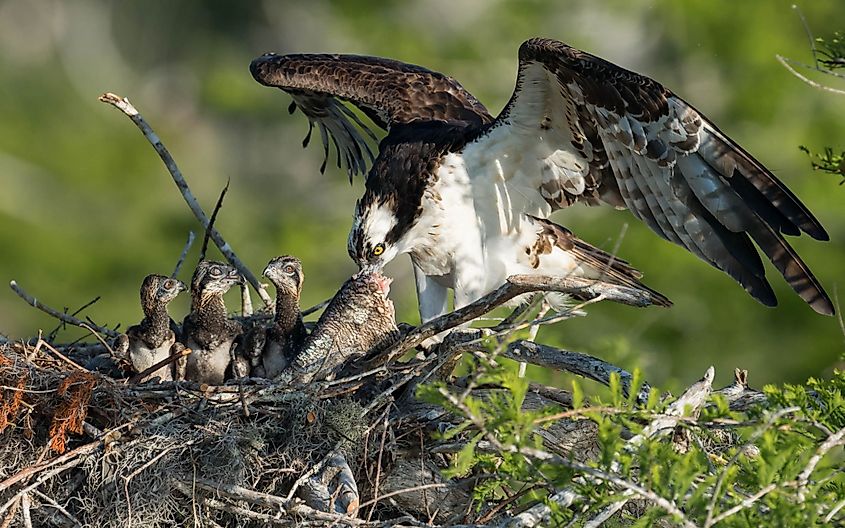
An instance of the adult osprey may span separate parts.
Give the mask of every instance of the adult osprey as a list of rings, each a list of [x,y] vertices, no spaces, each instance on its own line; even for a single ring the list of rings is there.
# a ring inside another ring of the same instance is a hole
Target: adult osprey
[[[752,239],[801,298],[820,314],[834,314],[832,302],[806,265],[783,238],[803,231],[818,240],[828,240],[828,234],[798,198],[761,164],[689,104],[656,81],[554,40],[534,38],[520,45],[517,83],[511,99],[496,119],[454,79],[424,68],[384,58],[323,54],[263,55],[252,62],[250,69],[257,82],[284,90],[292,96],[291,113],[298,107],[310,121],[306,145],[316,123],[328,159],[330,135],[350,177],[366,171],[367,158],[372,162],[363,197],[358,201],[348,246],[350,255],[362,267],[381,267],[401,253],[410,253],[415,271],[422,320],[427,320],[447,310],[447,288],[453,288],[456,309],[501,285],[510,274],[576,275],[596,278],[612,275],[635,284],[638,276],[631,268],[615,269],[598,251],[545,219],[555,210],[580,202],[627,208],[661,237],[677,244],[734,278],[752,296],[769,307],[778,304]],[[375,159],[358,127],[376,138],[342,101],[354,104],[387,133]]]

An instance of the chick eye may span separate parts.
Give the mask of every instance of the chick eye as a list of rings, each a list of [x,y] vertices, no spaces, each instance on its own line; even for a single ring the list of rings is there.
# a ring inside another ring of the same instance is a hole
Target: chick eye
[[[164,284],[166,289],[173,289],[176,285],[176,284],[175,280],[171,279],[167,279]]]
[[[295,271],[293,266],[291,265],[287,265],[286,267],[285,265],[284,271],[289,274],[291,274]]]
[[[371,250],[372,255],[375,256],[380,256],[384,251],[384,244],[381,243],[377,245]]]
[[[215,277],[222,275],[222,271],[217,267],[215,267],[210,270],[210,274]]]

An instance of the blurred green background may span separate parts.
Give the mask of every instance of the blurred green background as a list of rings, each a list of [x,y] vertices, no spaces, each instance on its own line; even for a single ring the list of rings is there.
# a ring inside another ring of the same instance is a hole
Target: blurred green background
[[[776,52],[810,62],[807,39],[797,14],[786,1],[631,2],[623,1],[344,1],[228,2],[1,0],[0,9],[0,279],[15,280],[47,304],[75,309],[98,295],[103,298],[85,313],[101,324],[133,324],[141,318],[137,289],[145,273],[170,273],[189,231],[199,228],[154,152],[127,118],[96,99],[105,90],[129,97],[165,141],[201,202],[210,210],[228,177],[232,185],[217,225],[239,255],[257,272],[274,254],[291,253],[303,259],[306,275],[303,306],[325,299],[355,268],[346,253],[345,239],[362,180],[350,187],[343,172],[332,168],[320,176],[321,148],[299,148],[308,126],[301,115],[287,115],[288,96],[255,84],[246,68],[252,58],[264,52],[338,52],[388,56],[454,75],[495,114],[511,96],[520,42],[534,35],[556,38],[658,79],[698,107],[775,172],[810,206],[830,232],[832,242],[792,239],[832,296],[838,291],[845,260],[845,191],[834,177],[813,173],[799,147],[845,146],[845,97],[814,90],[787,73],[775,60]],[[751,382],[799,381],[831,371],[842,354],[844,337],[837,320],[816,315],[768,268],[782,306],[770,310],[753,301],[732,280],[633,221],[621,242],[620,254],[645,272],[648,284],[670,296],[677,304],[670,310],[601,305],[590,308],[590,316],[540,331],[541,340],[643,369],[650,382],[669,387],[693,381],[712,363],[720,384],[729,382],[734,366],[751,369]],[[596,245],[613,248],[630,214],[578,206],[553,217]],[[19,339],[55,327],[55,321],[26,305],[5,287],[0,293],[0,332]],[[844,29],[845,1],[807,2],[802,7],[812,29],[819,37]],[[409,260],[402,256],[387,269],[397,280],[392,292],[401,320],[417,322]],[[189,299],[181,297],[170,310],[178,320],[184,315]],[[68,330],[59,340],[69,340],[80,334]],[[200,246],[195,244],[190,259],[194,263]]]

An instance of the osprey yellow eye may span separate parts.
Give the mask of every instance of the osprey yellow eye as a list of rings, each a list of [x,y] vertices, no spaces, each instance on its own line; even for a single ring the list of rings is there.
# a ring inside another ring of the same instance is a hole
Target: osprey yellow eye
[[[384,246],[383,244],[379,244],[373,248],[371,252],[373,256],[380,256],[384,251]]]

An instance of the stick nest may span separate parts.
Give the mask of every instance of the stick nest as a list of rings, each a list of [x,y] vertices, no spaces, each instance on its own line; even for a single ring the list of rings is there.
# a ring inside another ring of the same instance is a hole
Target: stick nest
[[[306,393],[253,387],[247,396],[235,387],[190,389],[183,385],[150,383],[134,386],[99,374],[79,370],[46,354],[40,347],[3,344],[0,348],[0,477],[0,488],[15,476],[65,452],[76,465],[46,482],[40,489],[59,504],[70,504],[72,514],[83,525],[106,527],[154,527],[182,525],[196,506],[173,486],[176,481],[191,483],[200,478],[243,487],[273,495],[286,495],[295,480],[335,448],[351,462],[360,458],[366,426],[361,418],[363,407],[349,396],[322,399]],[[75,450],[87,446],[85,436],[96,436],[102,447],[74,457]],[[234,525],[226,512],[209,513],[219,524]],[[40,525],[63,525],[60,516],[38,519]],[[243,398],[264,390],[261,396],[250,401],[248,417],[244,411]],[[50,513],[51,508],[33,508],[33,516]]]

